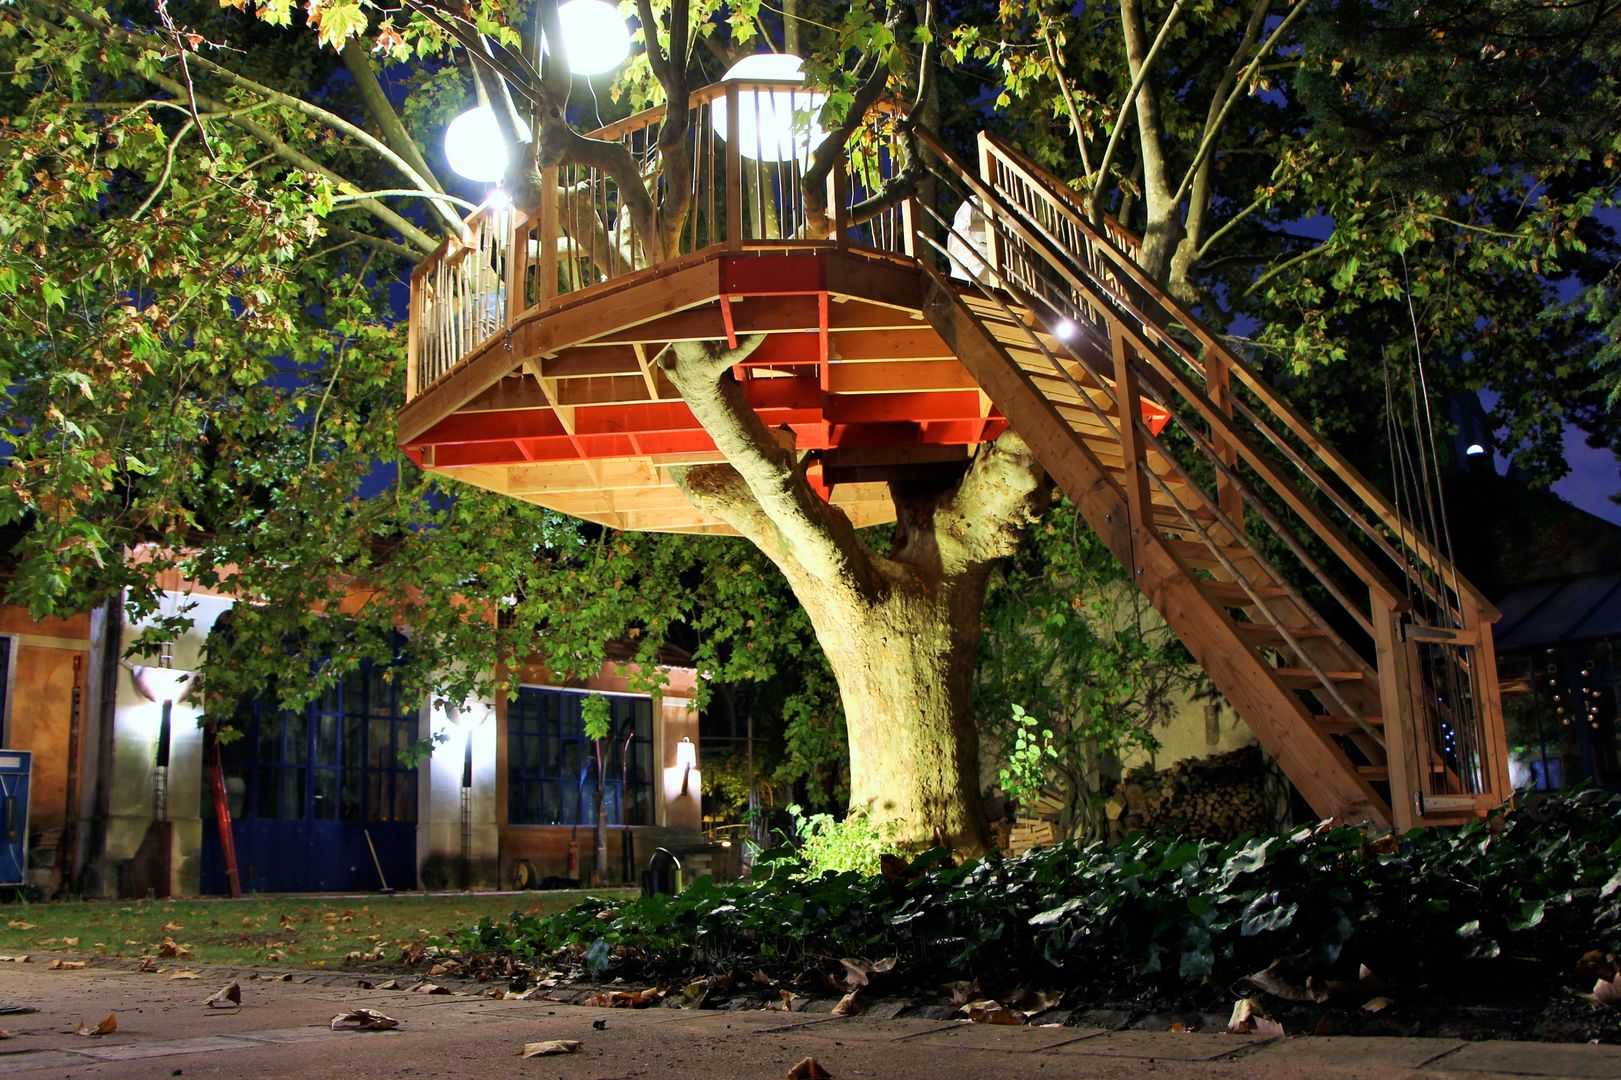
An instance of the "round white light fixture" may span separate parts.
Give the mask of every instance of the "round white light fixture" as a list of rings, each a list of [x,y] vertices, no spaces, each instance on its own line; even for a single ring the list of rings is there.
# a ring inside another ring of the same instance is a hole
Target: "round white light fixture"
[[[1472,443],[1465,449],[1465,454],[1469,456],[1477,456],[1486,453],[1484,446],[1478,443]]]
[[[615,5],[601,0],[569,0],[557,9],[570,72],[577,76],[594,76],[614,69],[628,58],[631,46],[631,31]],[[544,33],[541,39],[542,51],[548,50]]]
[[[735,128],[740,156],[761,161],[774,162],[806,159],[826,136],[816,120],[828,97],[822,93],[783,89],[770,91],[740,90]],[[745,57],[725,73],[723,81],[804,82],[803,60],[795,55],[766,53]],[[716,133],[723,138],[733,138],[733,126],[725,96],[711,102],[712,119]]]
[[[450,166],[458,175],[475,182],[496,183],[502,179],[508,167],[509,149],[504,139],[493,108],[481,105],[461,113],[446,128],[444,142],[445,155]],[[526,125],[520,125],[522,136],[527,140],[529,133]]]
[[[1066,318],[1060,318],[1053,328],[1053,333],[1059,340],[1068,341],[1074,337],[1077,329],[1074,323]]]

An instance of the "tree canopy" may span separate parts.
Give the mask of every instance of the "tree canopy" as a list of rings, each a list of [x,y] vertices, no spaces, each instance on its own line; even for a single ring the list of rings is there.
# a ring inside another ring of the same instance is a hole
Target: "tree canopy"
[[[609,640],[631,636],[648,660],[659,641],[678,633],[717,679],[762,680],[806,662],[811,626],[769,561],[741,542],[614,534],[427,476],[398,454],[392,431],[404,381],[403,284],[411,264],[457,228],[466,206],[434,149],[445,121],[476,98],[512,99],[491,64],[545,69],[502,121],[538,120],[530,157],[603,154],[578,132],[706,82],[764,43],[800,49],[830,93],[830,125],[882,92],[915,98],[915,114],[951,133],[994,124],[1147,239],[1148,267],[1224,326],[1377,475],[1387,471],[1368,423],[1387,412],[1387,371],[1406,381],[1421,353],[1430,395],[1490,393],[1498,447],[1536,479],[1557,478],[1565,423],[1618,448],[1614,213],[1621,120],[1616,4],[1446,0],[1410,8],[1353,0],[1213,4],[1203,0],[1130,0],[1098,5],[651,2],[626,5],[658,46],[591,88],[536,53],[537,25],[555,25],[555,5],[486,0],[454,10],[423,0],[390,11],[354,0],[94,3],[90,0],[21,0],[0,12],[7,203],[0,207],[0,393],[9,431],[0,521],[22,528],[10,593],[40,614],[81,609],[121,592],[136,613],[161,615],[159,575],[173,565],[253,599],[210,647],[209,677],[225,699],[292,665],[332,656],[317,681],[393,652],[393,628],[409,624],[416,644],[398,677],[456,698],[537,646],[561,675],[594,668]]]

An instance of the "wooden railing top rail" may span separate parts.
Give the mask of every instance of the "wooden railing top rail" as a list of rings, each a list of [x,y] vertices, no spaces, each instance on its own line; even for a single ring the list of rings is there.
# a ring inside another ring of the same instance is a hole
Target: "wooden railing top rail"
[[[735,87],[739,94],[756,91],[769,92],[786,92],[805,97],[824,92],[817,88],[797,81],[754,79],[737,79],[713,83],[689,93],[687,110],[694,110],[726,96],[729,87]],[[647,108],[622,119],[585,133],[586,137],[606,141],[618,140],[633,132],[646,129],[663,121],[668,109],[668,103]],[[881,99],[871,109],[881,113],[897,113],[902,111],[898,103]]]
[[[1413,527],[1372,483],[1330,443],[1318,436],[1294,407],[1275,392],[1271,385],[1231,350],[1195,316],[1168,294],[1120,246],[1121,237],[1140,250],[1140,239],[1110,218],[1108,233],[1118,231],[1119,237],[1101,234],[1086,215],[1079,198],[1071,189],[1015,148],[990,133],[982,132],[980,138],[1003,163],[1058,197],[1053,202],[1069,223],[1093,241],[1099,252],[1211,352],[1219,355],[1228,368],[1307,448],[1332,469],[1384,526],[1394,531],[1430,569],[1471,601],[1484,619],[1496,619],[1499,614],[1491,602]],[[1161,339],[1195,365],[1200,363],[1173,340]],[[1117,297],[1129,305],[1129,298]]]

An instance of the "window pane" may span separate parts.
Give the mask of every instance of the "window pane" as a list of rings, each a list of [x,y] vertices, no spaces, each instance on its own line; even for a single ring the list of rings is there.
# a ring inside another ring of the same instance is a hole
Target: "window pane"
[[[281,741],[282,717],[279,713],[267,710],[255,709],[259,727],[259,746],[258,757],[262,765],[273,765],[279,763],[281,756],[280,745]]]
[[[356,769],[362,767],[365,762],[365,741],[364,737],[365,723],[363,719],[347,714],[342,721],[342,758],[345,768]]]
[[[337,818],[337,772],[331,769],[315,769],[314,774],[312,805],[312,816],[317,819],[328,820]]]
[[[280,770],[280,795],[278,817],[288,821],[305,818],[306,771],[299,768],[285,768]]]
[[[283,714],[284,724],[283,763],[288,765],[303,764],[307,761],[308,722],[306,713],[289,711]]]
[[[342,772],[339,817],[347,821],[361,820],[363,815],[363,800],[364,772],[350,768]]]
[[[402,773],[395,775],[393,816],[389,820],[406,822],[414,821],[416,816],[416,785],[414,781],[414,773]]]
[[[323,712],[336,712],[341,711],[343,702],[342,689],[342,682],[326,687],[322,692],[318,700],[318,709]]]
[[[371,719],[368,724],[368,735],[369,739],[367,759],[369,765],[374,768],[387,767],[389,762],[391,733],[389,721],[382,719]]]
[[[331,715],[319,715],[316,722],[316,741],[315,764],[322,766],[331,766],[338,764],[338,745],[339,717]]]
[[[268,766],[261,766],[258,771],[257,795],[258,801],[256,812],[258,817],[269,819],[278,818],[276,769]]]

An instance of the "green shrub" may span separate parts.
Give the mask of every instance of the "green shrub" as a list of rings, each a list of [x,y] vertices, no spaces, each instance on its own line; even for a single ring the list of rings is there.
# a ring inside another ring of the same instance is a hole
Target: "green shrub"
[[[1521,806],[1495,827],[1479,822],[1457,830],[1430,830],[1372,841],[1359,828],[1322,826],[1222,843],[1132,837],[1116,847],[1066,845],[1007,860],[952,866],[941,852],[918,857],[907,875],[868,875],[846,870],[809,876],[801,854],[779,848],[760,853],[756,883],[717,884],[702,878],[679,896],[658,896],[618,906],[595,900],[550,918],[480,923],[461,942],[468,951],[580,964],[586,949],[603,940],[620,968],[653,975],[762,968],[792,978],[812,959],[850,956],[897,957],[894,984],[936,985],[945,979],[977,977],[986,988],[1020,982],[1095,990],[1149,982],[1172,985],[1230,981],[1284,958],[1324,974],[1365,964],[1389,980],[1463,981],[1515,958],[1517,977],[1532,969],[1559,979],[1586,949],[1621,951],[1621,795],[1592,791]]]
[[[880,859],[882,854],[899,854],[900,850],[880,827],[864,815],[853,814],[840,821],[825,813],[805,815],[796,803],[784,807],[792,819],[797,841],[797,858],[801,868],[793,876],[806,880],[818,879],[825,873],[851,873],[866,878],[880,873]]]

